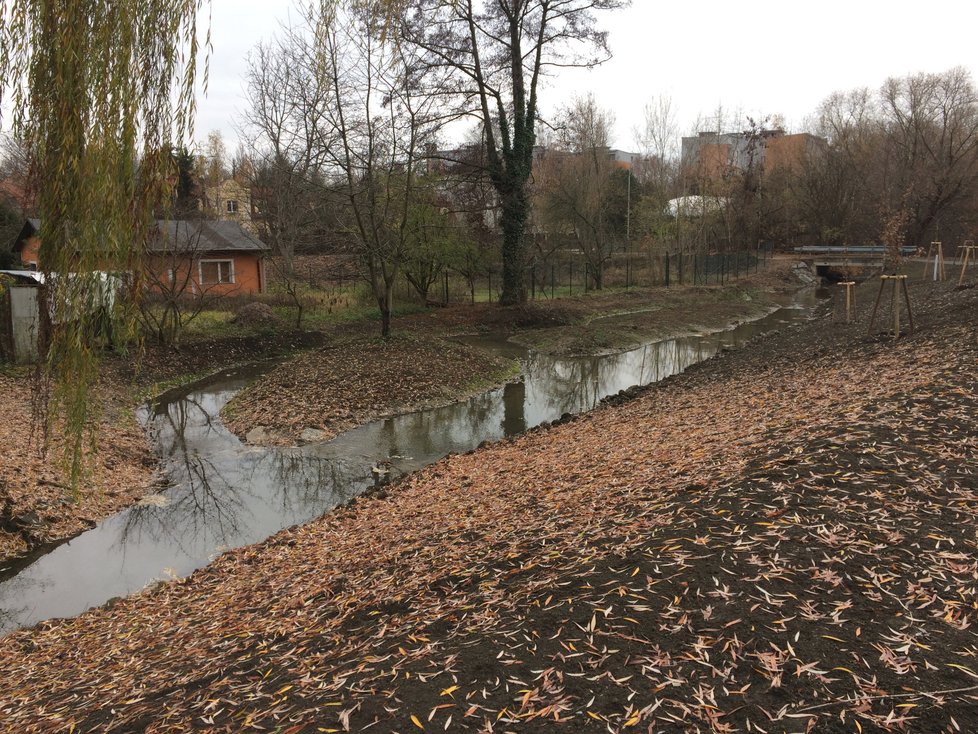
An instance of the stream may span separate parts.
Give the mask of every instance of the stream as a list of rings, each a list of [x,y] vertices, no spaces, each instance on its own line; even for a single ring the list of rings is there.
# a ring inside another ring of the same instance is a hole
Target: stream
[[[222,425],[218,413],[234,394],[274,364],[231,369],[166,394],[154,407],[141,410],[170,487],[111,517],[72,539],[0,569],[0,634],[50,618],[74,616],[111,599],[131,594],[158,580],[186,576],[228,550],[261,541],[284,528],[309,521],[369,489],[375,482],[374,467],[385,461],[394,477],[419,469],[447,455],[472,450],[484,442],[519,434],[539,424],[594,408],[604,398],[630,387],[654,383],[760,335],[809,318],[819,294],[812,289],[796,295],[793,303],[765,317],[723,331],[658,341],[624,353],[584,358],[558,358],[526,350],[501,338],[472,338],[464,340],[523,362],[523,379],[464,401],[374,422],[342,434],[328,442],[292,448],[267,448],[245,445]]]

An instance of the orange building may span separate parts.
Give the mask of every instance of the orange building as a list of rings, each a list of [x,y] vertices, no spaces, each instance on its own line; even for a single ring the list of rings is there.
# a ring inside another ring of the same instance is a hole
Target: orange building
[[[766,174],[772,173],[779,169],[790,172],[798,172],[810,161],[812,157],[825,149],[826,145],[825,139],[806,133],[788,134],[770,138],[765,142],[763,166]]]
[[[235,221],[168,220],[157,222],[158,235],[152,238],[147,248],[146,273],[151,288],[161,291],[185,289],[187,293],[205,293],[219,295],[246,295],[263,293],[266,286],[264,258],[269,248]],[[14,247],[26,269],[42,269],[39,256],[41,223],[36,219],[28,219]]]
[[[687,174],[700,181],[717,181],[736,173],[751,169],[763,175],[768,175],[778,170],[797,172],[803,168],[813,156],[825,148],[825,139],[807,133],[787,134],[779,128],[759,131],[755,134],[701,132],[696,136],[682,138],[682,165]]]

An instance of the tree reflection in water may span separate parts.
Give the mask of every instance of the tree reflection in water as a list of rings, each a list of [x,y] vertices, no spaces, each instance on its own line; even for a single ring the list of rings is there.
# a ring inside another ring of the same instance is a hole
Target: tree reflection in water
[[[154,429],[166,459],[166,471],[171,484],[161,503],[145,502],[130,508],[119,534],[117,548],[123,552],[129,544],[149,541],[170,545],[189,556],[199,554],[202,547],[217,550],[263,539],[269,521],[278,525],[278,518],[289,517],[299,521],[310,519],[361,492],[371,477],[365,463],[326,459],[294,449],[249,449],[240,445],[215,417],[219,410],[192,395],[157,412]],[[213,445],[215,440],[226,445],[223,450]],[[202,450],[201,441],[212,451]]]

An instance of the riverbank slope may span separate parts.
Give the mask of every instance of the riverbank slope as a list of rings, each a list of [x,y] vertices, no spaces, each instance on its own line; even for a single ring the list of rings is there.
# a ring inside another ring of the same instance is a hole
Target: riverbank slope
[[[786,331],[575,420],[434,464],[387,492],[218,559],[205,570],[69,621],[47,623],[0,638],[0,726],[10,731],[181,731],[185,729],[311,731],[609,731],[971,731],[978,728],[978,639],[974,634],[978,504],[978,291],[914,282],[918,331],[897,341],[865,337],[866,324],[836,325],[827,318]],[[860,303],[872,302],[873,281],[862,288]]]

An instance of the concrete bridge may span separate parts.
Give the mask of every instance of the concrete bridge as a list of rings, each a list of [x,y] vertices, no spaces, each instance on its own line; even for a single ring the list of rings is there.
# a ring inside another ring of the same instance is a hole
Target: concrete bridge
[[[866,268],[873,269],[882,267],[886,247],[881,245],[871,245],[869,246],[805,246],[793,248],[796,253],[802,255],[807,259],[811,259],[818,273],[823,276],[828,270],[850,267],[855,268]],[[918,253],[915,247],[903,247],[900,254],[905,258],[910,258]]]

